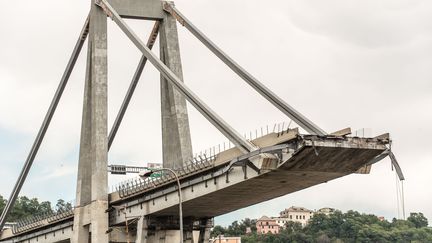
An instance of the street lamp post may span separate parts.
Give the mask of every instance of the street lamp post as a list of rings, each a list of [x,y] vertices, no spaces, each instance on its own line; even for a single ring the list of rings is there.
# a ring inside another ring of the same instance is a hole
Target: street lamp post
[[[179,204],[179,215],[180,235],[180,243],[183,243],[183,222],[182,203],[182,199],[181,186],[177,173],[173,170],[169,168],[158,168],[156,169],[152,169],[149,171],[145,173],[140,173],[139,176],[143,178],[147,178],[151,176],[154,172],[165,171],[167,171],[173,174],[176,180],[178,188]]]

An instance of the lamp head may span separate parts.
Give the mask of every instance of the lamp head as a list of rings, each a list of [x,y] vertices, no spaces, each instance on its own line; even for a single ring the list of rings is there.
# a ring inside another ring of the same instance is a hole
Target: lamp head
[[[155,172],[151,171],[141,171],[140,173],[139,171],[139,176],[144,179],[149,177]]]

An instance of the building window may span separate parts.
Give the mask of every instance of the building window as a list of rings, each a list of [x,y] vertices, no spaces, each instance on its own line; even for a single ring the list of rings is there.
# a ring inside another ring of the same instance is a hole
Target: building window
[[[298,215],[296,215],[296,219],[298,219]]]
[[[305,215],[303,215],[303,219],[305,219]]]
[[[292,219],[292,215],[288,216],[291,218],[289,219]]]

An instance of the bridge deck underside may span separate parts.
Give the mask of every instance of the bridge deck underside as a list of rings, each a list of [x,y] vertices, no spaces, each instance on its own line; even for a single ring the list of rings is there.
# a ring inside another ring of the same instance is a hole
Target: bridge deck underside
[[[277,169],[259,176],[195,199],[184,202],[183,207],[183,215],[186,217],[212,217],[220,215],[242,208],[294,192],[344,176],[353,173],[383,151],[382,149],[365,149],[333,147],[316,147],[306,146]],[[171,207],[154,214],[154,216],[177,215],[177,207]]]

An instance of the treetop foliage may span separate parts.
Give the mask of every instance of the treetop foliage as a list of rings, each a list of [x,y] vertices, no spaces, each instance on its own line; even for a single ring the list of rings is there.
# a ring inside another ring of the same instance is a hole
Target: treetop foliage
[[[232,236],[242,236],[242,243],[248,243],[256,242],[259,243],[280,243],[284,242],[313,243],[328,243],[333,242],[340,243],[363,242],[380,242],[384,243],[389,242],[432,242],[432,228],[428,228],[428,219],[421,213],[411,213],[407,220],[394,219],[390,222],[386,220],[380,220],[377,216],[370,214],[360,214],[359,212],[351,210],[345,213],[337,211],[330,215],[320,214],[315,214],[313,218],[309,220],[308,226],[302,227],[300,223],[292,222],[288,222],[279,234],[270,234],[260,235],[256,233],[255,220],[245,219],[239,222],[237,220],[227,227],[215,226],[211,234],[213,238],[219,235]],[[246,235],[246,227],[252,227],[252,233]]]
[[[36,197],[31,199],[25,196],[18,197],[14,206],[12,210],[7,219],[8,222],[14,222],[33,216],[39,215],[50,214],[58,212],[63,212],[69,210],[73,208],[71,203],[66,202],[60,198],[56,203],[55,208],[52,207],[51,202],[47,201],[40,202]],[[7,200],[0,195],[0,212],[2,212],[6,204]]]

